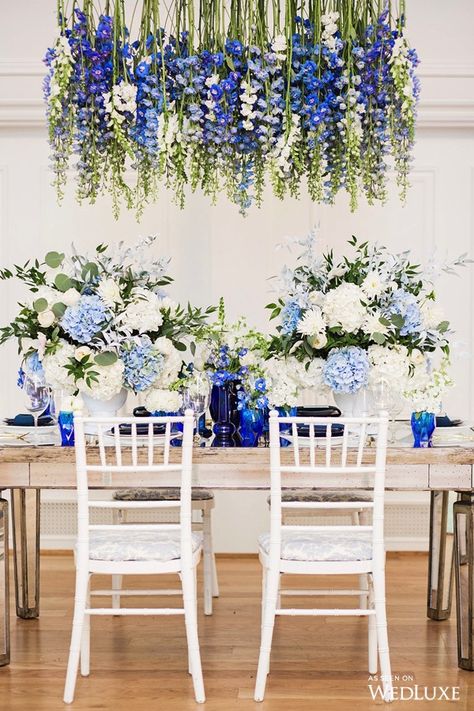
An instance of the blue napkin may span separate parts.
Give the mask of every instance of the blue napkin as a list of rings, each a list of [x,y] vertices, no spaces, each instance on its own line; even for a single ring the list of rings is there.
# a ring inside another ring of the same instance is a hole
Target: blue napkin
[[[30,414],[19,414],[12,418],[7,418],[4,420],[7,425],[14,426],[33,426],[34,424],[33,416]],[[38,426],[45,426],[54,424],[53,418],[49,415],[41,415],[38,419]]]

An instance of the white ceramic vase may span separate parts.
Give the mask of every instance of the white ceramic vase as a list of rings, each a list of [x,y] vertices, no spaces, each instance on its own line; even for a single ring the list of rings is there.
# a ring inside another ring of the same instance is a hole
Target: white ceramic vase
[[[120,409],[123,407],[127,399],[128,391],[123,387],[120,392],[108,400],[102,400],[96,399],[86,393],[82,393],[82,397],[90,417],[115,417]]]
[[[372,404],[370,394],[366,387],[361,389],[353,393],[339,393],[333,392],[334,399],[337,406],[341,411],[343,417],[358,417],[367,416],[372,413]]]

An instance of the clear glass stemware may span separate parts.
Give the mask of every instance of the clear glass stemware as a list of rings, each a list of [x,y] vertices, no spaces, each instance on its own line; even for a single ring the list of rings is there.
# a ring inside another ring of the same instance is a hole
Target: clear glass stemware
[[[25,398],[25,404],[26,408],[33,418],[34,426],[34,442],[37,443],[37,436],[38,418],[46,409],[50,400],[51,392],[42,374],[30,372],[25,377],[23,385],[23,391]]]
[[[190,409],[194,412],[196,419],[196,439],[200,444],[201,438],[199,430],[200,419],[207,410],[209,405],[210,393],[210,383],[207,374],[203,373],[199,371],[195,371],[188,379],[185,387],[183,391],[183,411]]]

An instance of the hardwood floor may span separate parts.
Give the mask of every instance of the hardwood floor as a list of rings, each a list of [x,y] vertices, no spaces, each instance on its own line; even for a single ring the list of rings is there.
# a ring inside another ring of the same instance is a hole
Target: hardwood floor
[[[253,697],[260,628],[260,567],[256,558],[218,558],[218,568],[221,597],[216,600],[212,618],[199,615],[200,637],[207,699],[205,711],[340,711],[358,711],[384,706],[381,700],[373,702],[368,688],[366,620],[354,618],[281,618],[277,621],[266,698],[262,704],[253,703]],[[87,679],[79,677],[73,709],[128,711],[197,711],[187,667],[184,624],[181,618],[99,618],[92,619],[91,674]],[[456,661],[455,614],[449,622],[436,623],[425,619],[427,557],[420,554],[391,554],[387,563],[387,589],[389,629],[393,673],[401,677],[394,685],[409,687],[442,687],[459,687],[459,701],[398,701],[396,708],[443,710],[451,707],[464,711],[474,710],[474,674],[457,670]],[[4,711],[54,711],[67,708],[61,701],[65,674],[71,622],[74,576],[72,556],[43,555],[42,560],[42,587],[41,616],[39,620],[25,621],[12,618],[12,664],[0,669],[0,708]],[[287,585],[314,587],[314,579],[298,580],[286,580]],[[143,579],[134,578],[126,587],[144,587]],[[308,604],[308,598],[292,598],[294,606]],[[130,605],[146,604],[144,598],[130,598]],[[347,599],[338,598],[338,605],[351,605]],[[104,587],[104,580],[97,579],[94,587]],[[172,587],[172,581],[163,579],[163,587]],[[168,598],[166,604],[177,604],[177,598]],[[320,580],[320,587],[327,587],[329,582]]]

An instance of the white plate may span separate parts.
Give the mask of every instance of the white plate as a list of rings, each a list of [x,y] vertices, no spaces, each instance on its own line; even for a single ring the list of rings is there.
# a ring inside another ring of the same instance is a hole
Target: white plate
[[[32,432],[36,429],[40,433],[50,433],[57,430],[58,426],[55,424],[40,426],[36,428],[33,426],[19,426],[3,424],[0,427],[0,432],[19,434],[28,434]]]

